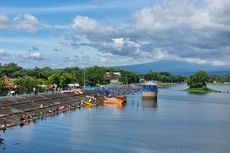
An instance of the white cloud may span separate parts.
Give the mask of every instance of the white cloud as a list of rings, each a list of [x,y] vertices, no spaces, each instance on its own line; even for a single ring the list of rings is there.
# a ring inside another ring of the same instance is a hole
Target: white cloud
[[[176,1],[168,0],[170,1],[165,1],[161,4],[155,5],[152,7],[147,7],[140,10],[136,12],[135,13],[133,17],[135,23],[137,27],[138,28],[149,32],[153,32],[162,31],[181,26],[186,23],[188,19],[192,16],[194,10],[192,4],[193,3],[186,3],[185,1],[179,0],[181,2]]]
[[[32,33],[34,33],[38,31],[38,24],[39,22],[37,18],[29,14],[23,14],[25,15],[20,15],[16,17],[13,18],[13,27],[17,30],[24,31]]]
[[[154,58],[159,59],[157,60],[163,59],[168,57],[168,52],[164,50],[163,50],[160,48],[156,48],[154,54]]]
[[[8,27],[8,17],[5,15],[1,15],[0,13],[0,30],[6,30]]]
[[[216,60],[215,60],[213,62],[212,60],[212,65],[217,66],[224,66],[230,64],[224,61]]]
[[[111,62],[110,61],[108,58],[104,57],[100,57],[100,62],[104,64]]]
[[[4,57],[9,55],[7,52],[2,49],[0,49],[0,57]]]
[[[26,58],[30,60],[44,60],[42,57],[40,52],[38,51],[31,51],[27,54],[22,55],[22,58]]]
[[[96,20],[88,18],[89,17],[83,16],[76,16],[74,19],[72,26],[73,29],[77,31],[89,33],[110,33],[114,31],[114,29],[112,27],[103,25],[97,22]]]
[[[114,38],[113,40],[112,38],[114,48],[117,48],[117,50],[121,50],[124,44],[125,43],[124,38]]]
[[[140,10],[135,13],[133,17],[135,23],[138,28],[145,31],[150,32],[155,32],[171,30],[175,28],[187,27],[192,29],[213,28],[226,28],[230,31],[229,25],[230,21],[229,12],[230,2],[225,0],[218,0],[220,1],[212,0],[203,0],[204,6],[197,6],[196,0],[180,0],[176,1],[172,0],[167,0],[160,4],[156,5],[152,7],[147,7]],[[199,1],[198,5],[202,5],[202,1]]]

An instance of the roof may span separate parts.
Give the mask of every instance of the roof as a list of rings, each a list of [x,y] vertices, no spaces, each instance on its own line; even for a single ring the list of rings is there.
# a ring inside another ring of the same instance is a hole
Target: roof
[[[143,85],[153,86],[157,86],[157,84],[153,81],[147,81],[149,82],[145,82]]]

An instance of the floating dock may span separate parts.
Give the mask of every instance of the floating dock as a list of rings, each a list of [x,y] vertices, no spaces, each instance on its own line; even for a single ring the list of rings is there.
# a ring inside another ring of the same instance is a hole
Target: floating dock
[[[84,92],[83,94],[67,93],[46,94],[36,95],[20,96],[10,97],[6,97],[0,100],[0,130],[5,129],[9,127],[15,126],[20,124],[24,124],[34,120],[42,118],[53,115],[58,113],[67,111],[75,108],[79,108],[83,106],[82,105],[81,100],[83,99],[87,96],[93,96],[97,93],[93,92]]]

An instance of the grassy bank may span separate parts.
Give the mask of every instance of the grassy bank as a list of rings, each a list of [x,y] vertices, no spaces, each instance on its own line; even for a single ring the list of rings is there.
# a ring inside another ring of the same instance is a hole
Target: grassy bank
[[[208,88],[187,88],[189,89],[185,89],[185,91],[192,93],[202,94],[203,93],[208,93],[217,92],[221,92],[219,91]]]

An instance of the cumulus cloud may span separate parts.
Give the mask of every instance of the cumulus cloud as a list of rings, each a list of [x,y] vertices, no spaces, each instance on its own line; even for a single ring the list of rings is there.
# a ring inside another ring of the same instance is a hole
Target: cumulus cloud
[[[13,25],[14,29],[21,31],[25,31],[27,32],[34,33],[38,31],[38,26],[39,22],[37,18],[32,15],[28,14],[23,14],[25,15],[20,15],[16,17],[13,18]]]
[[[110,32],[109,33],[113,32],[113,28],[109,26],[106,26],[97,22],[96,20],[88,18],[89,17],[83,16],[76,16],[73,21],[72,28],[77,31],[81,32],[92,33],[106,33]]]
[[[33,51],[31,52],[27,55],[25,57],[32,60],[43,60],[42,56],[41,58],[41,53],[37,51]]]
[[[140,10],[135,13],[133,17],[135,23],[139,29],[149,32],[167,31],[183,27],[194,29],[213,28],[225,28],[230,31],[229,24],[230,20],[229,13],[230,13],[229,9],[230,3],[225,0],[216,1],[214,0],[203,0],[203,6],[199,7],[202,3],[202,1],[191,0],[192,1],[186,0],[180,0],[176,1],[172,0],[167,0],[162,3],[152,7],[147,7]]]
[[[21,56],[21,58],[25,58],[29,60],[41,61],[45,60],[42,56],[38,47],[34,46],[32,48],[27,51],[29,52],[18,56]]]
[[[5,15],[1,15],[0,13],[0,30],[6,30],[8,27],[8,17]]]
[[[0,57],[4,57],[9,56],[11,55],[2,49],[0,49]]]
[[[89,18],[85,16],[76,16],[71,27],[83,37],[80,38],[70,37],[66,40],[65,44],[74,48],[79,48],[79,46],[89,46],[96,49],[101,53],[105,54],[107,56],[100,56],[100,63],[119,63],[108,59],[124,60],[130,64],[148,62],[160,60],[176,60],[199,64],[225,65],[229,65],[230,57],[225,55],[230,55],[230,10],[229,12],[230,2],[223,0],[215,1],[217,0],[177,0],[164,0],[153,6],[143,8],[134,12],[132,20],[126,24],[115,24],[111,27],[110,24],[104,24],[94,19]]]

